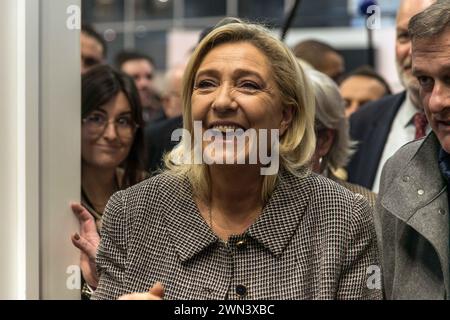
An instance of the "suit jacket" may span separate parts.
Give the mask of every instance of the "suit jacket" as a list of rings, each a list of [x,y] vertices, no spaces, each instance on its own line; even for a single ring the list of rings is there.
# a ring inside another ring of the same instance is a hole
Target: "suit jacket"
[[[168,119],[153,123],[147,126],[144,131],[145,142],[147,151],[147,168],[149,172],[153,172],[163,167],[162,162],[164,153],[171,151],[178,143],[177,141],[171,141],[171,137],[174,130],[183,127],[183,121],[181,116],[174,118]]]
[[[406,98],[406,91],[399,94],[385,97],[374,102],[369,103],[353,114],[350,119],[350,134],[352,139],[358,143],[357,150],[347,167],[348,175],[348,181],[365,187],[371,190],[373,185],[381,157],[395,117],[400,107]]]
[[[384,282],[385,295],[387,299],[444,299],[449,297],[449,212],[447,190],[447,185],[440,173],[438,162],[439,143],[434,133],[430,133],[427,137],[410,143],[401,148],[393,157],[388,160],[383,170],[379,195],[377,201],[374,219],[379,240]]]
[[[117,194],[112,197],[105,212],[101,239],[96,261],[100,277],[99,286],[94,294],[93,299],[114,299],[123,294],[133,292],[145,292],[158,280],[165,286],[165,299],[381,299],[381,291],[368,285],[370,268],[378,263],[376,239],[371,209],[364,198],[319,175],[308,174],[303,179],[284,171],[280,174],[278,184],[258,220],[242,235],[231,236],[227,242],[221,241],[211,230],[197,209],[189,180],[169,173],[161,174]]]

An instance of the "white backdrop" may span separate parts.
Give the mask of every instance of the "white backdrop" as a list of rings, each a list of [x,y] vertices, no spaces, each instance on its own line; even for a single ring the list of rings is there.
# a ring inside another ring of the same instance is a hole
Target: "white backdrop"
[[[0,175],[2,182],[0,189],[0,202],[2,206],[0,229],[0,299],[78,299],[80,290],[67,288],[67,280],[71,275],[66,273],[70,266],[78,264],[79,254],[70,241],[70,234],[77,230],[77,224],[69,209],[68,202],[79,199],[80,181],[80,72],[79,30],[69,30],[66,25],[67,16],[66,9],[71,5],[80,5],[80,0],[0,0],[0,41],[3,45],[0,61],[0,101],[2,120],[0,127]]]

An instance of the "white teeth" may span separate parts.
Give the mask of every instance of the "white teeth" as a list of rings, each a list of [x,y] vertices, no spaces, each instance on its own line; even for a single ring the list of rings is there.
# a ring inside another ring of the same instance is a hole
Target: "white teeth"
[[[231,125],[215,125],[217,126],[213,126],[212,129],[218,130],[222,132],[233,131],[240,129],[243,129],[237,126]]]

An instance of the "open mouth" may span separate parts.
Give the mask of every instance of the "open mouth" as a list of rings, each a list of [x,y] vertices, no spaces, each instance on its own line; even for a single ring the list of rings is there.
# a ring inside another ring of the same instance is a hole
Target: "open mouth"
[[[230,137],[239,136],[243,134],[247,129],[237,124],[213,124],[209,126],[208,130],[212,130],[214,136],[219,135],[220,135],[225,138],[226,137]]]

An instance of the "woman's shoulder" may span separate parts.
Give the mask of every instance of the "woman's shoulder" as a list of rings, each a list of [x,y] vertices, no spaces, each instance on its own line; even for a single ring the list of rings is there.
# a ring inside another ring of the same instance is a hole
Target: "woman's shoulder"
[[[337,180],[336,182],[352,192],[356,194],[360,194],[361,195],[366,199],[367,199],[371,207],[374,208],[375,206],[376,201],[377,197],[377,194],[366,188],[362,186],[345,181],[341,180]]]
[[[301,176],[289,175],[288,181],[290,193],[294,194],[294,197],[304,197],[304,194],[308,194],[308,203],[307,210],[317,212],[322,212],[323,215],[337,215],[346,220],[352,220],[362,218],[358,215],[366,216],[371,213],[371,209],[368,200],[360,194],[352,192],[343,186],[330,179],[315,173],[309,172],[301,178]]]
[[[149,197],[159,195],[169,194],[173,195],[189,188],[188,184],[187,179],[181,176],[178,176],[168,171],[166,171],[150,177],[122,191],[123,196],[127,197],[140,196],[145,196]]]
[[[372,230],[373,226],[373,209],[370,204],[368,199],[360,193],[353,192],[342,185],[330,179],[320,175],[316,175],[315,178],[317,187],[315,194],[315,201],[319,203],[319,206],[327,217],[325,220],[334,225],[347,226],[345,228],[363,230]]]
[[[315,174],[314,179],[316,187],[315,189],[316,193],[326,197],[330,199],[335,199],[336,203],[342,206],[355,208],[361,206],[370,206],[368,200],[360,193],[354,192],[338,182],[321,175]]]
[[[331,172],[330,171],[327,177],[335,182],[340,185],[344,187],[353,193],[362,195],[365,199],[367,199],[371,207],[374,208],[376,202],[377,194],[366,188],[362,186],[348,182],[340,178],[339,178]]]
[[[187,197],[189,197],[189,187],[184,179],[169,173],[162,173],[145,180],[126,189],[117,192],[110,198],[105,215],[105,219],[123,219],[128,221],[126,225],[132,225],[139,222],[146,221],[149,219],[158,220],[162,218],[161,212],[166,211],[171,206],[173,206]]]
[[[339,199],[346,200],[354,198],[355,194],[350,191],[346,188],[338,183],[322,175],[314,173],[310,171],[307,171],[301,175],[297,176],[289,173],[282,178],[286,181],[291,185],[291,189],[300,189],[310,193],[313,196],[319,195],[322,197],[326,196],[327,199]]]

